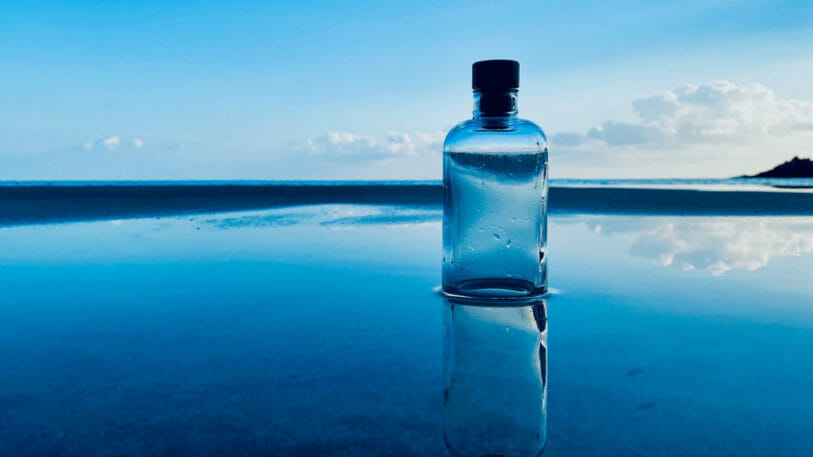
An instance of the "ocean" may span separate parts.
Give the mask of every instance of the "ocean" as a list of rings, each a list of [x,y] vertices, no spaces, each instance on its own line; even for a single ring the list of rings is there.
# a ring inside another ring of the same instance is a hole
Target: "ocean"
[[[810,192],[792,190],[641,188],[577,183],[552,186],[548,247],[551,292],[530,310],[464,310],[440,296],[441,218],[437,183],[380,184],[155,183],[3,184],[0,200],[0,456],[79,456],[448,455],[446,435],[469,423],[489,431],[487,417],[500,417],[499,437],[466,441],[467,448],[493,454],[495,441],[517,450],[542,439],[525,430],[547,430],[547,456],[604,455],[662,456],[755,455],[799,457],[813,447],[813,369],[805,361],[813,350],[813,213]]]

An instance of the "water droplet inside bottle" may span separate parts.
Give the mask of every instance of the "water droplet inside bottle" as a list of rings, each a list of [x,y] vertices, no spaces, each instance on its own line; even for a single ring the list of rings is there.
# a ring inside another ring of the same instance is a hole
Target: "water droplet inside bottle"
[[[497,233],[493,233],[492,236],[493,236],[495,240],[499,240],[500,239],[500,235]]]
[[[513,241],[509,238],[506,242],[506,246],[507,248],[511,246],[512,242]]]

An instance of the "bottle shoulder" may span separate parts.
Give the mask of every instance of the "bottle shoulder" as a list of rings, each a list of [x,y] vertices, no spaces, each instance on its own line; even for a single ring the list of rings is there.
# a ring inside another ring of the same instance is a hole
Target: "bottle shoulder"
[[[461,122],[451,129],[444,140],[444,150],[467,151],[494,151],[499,150],[503,152],[539,150],[540,151],[547,150],[547,141],[544,131],[536,124],[525,119],[514,118],[507,122],[494,123],[487,120],[475,118]]]

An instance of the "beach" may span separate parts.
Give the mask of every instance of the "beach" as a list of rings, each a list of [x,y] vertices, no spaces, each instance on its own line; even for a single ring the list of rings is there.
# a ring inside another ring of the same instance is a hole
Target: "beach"
[[[438,183],[340,183],[336,184],[220,183],[147,183],[85,183],[56,185],[34,184],[0,186],[0,225],[33,224],[89,220],[149,217],[269,208],[297,205],[330,204],[367,204],[440,206],[442,189]],[[710,215],[813,215],[813,193],[807,189],[778,190],[774,188],[732,190],[728,188],[721,190],[708,186],[698,189],[598,186],[552,186],[549,191],[549,211],[568,213]]]

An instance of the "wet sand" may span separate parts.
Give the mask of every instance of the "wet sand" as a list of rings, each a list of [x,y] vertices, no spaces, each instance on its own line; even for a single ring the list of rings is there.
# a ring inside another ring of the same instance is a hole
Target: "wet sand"
[[[62,222],[166,216],[268,208],[309,204],[368,204],[440,206],[442,191],[440,185],[428,183],[390,184],[295,185],[285,184],[128,184],[109,185],[29,185],[0,187],[0,226],[57,223]],[[610,187],[551,187],[549,196],[550,212],[555,213],[576,213],[658,215],[713,215],[736,216],[759,215],[813,215],[813,193],[804,191],[712,190],[624,188]]]

